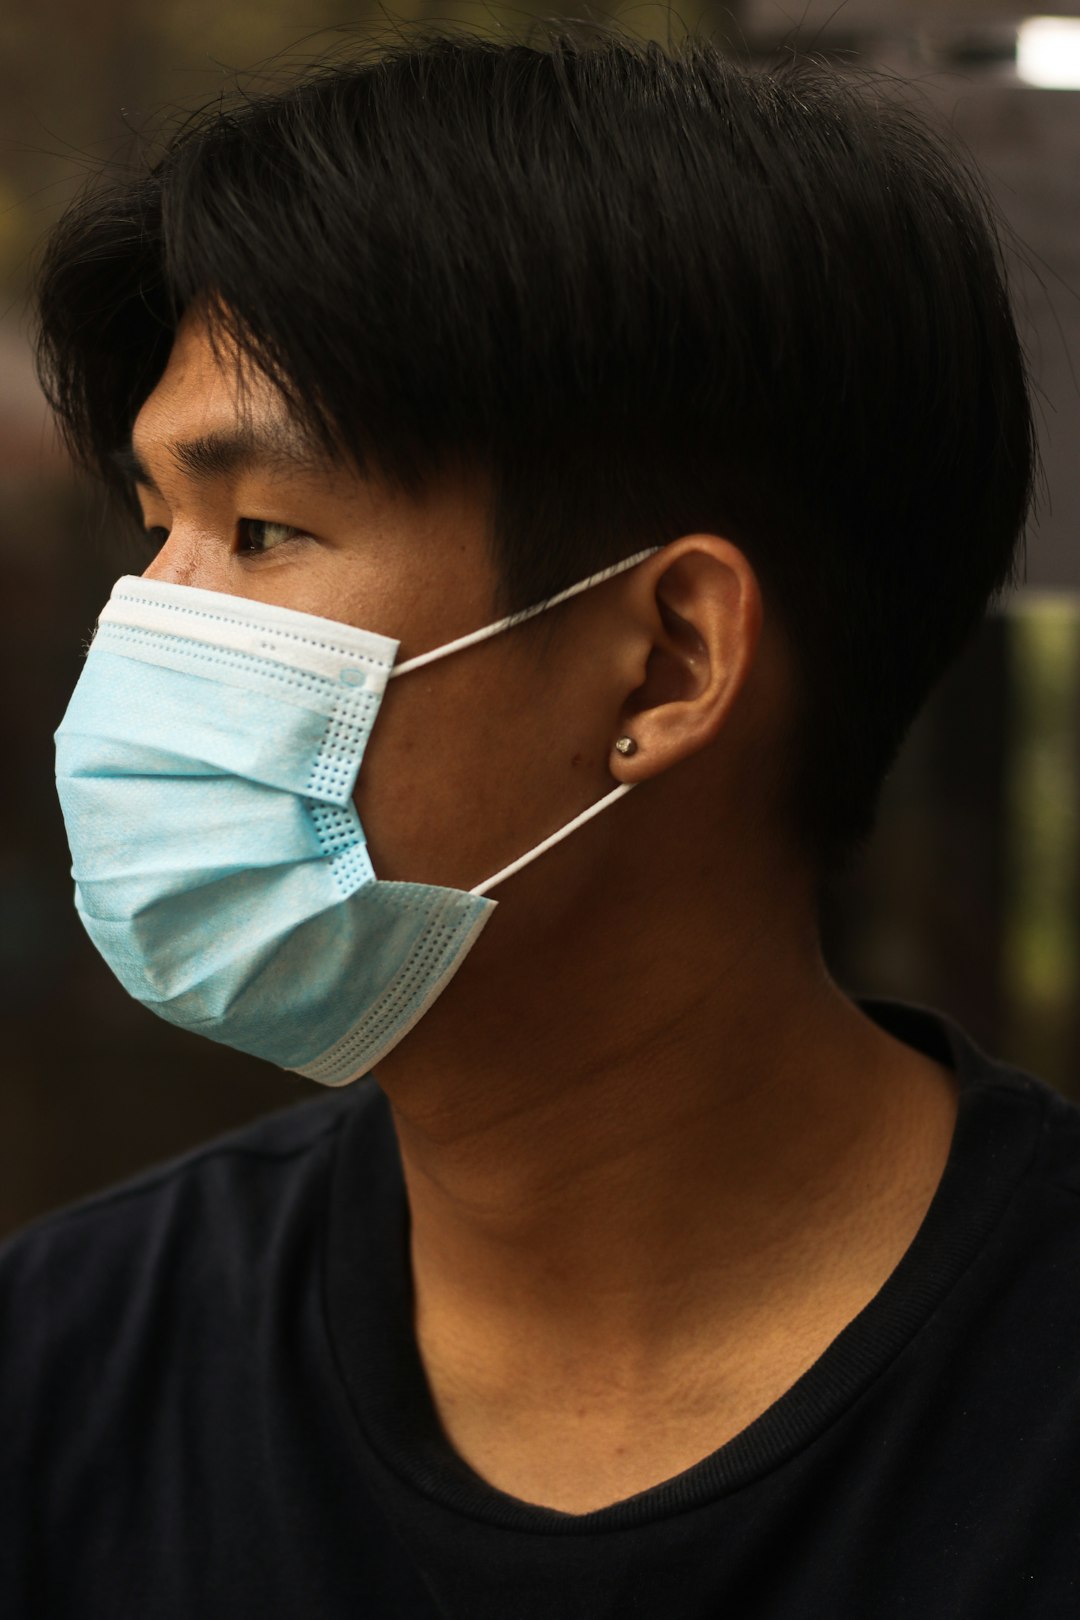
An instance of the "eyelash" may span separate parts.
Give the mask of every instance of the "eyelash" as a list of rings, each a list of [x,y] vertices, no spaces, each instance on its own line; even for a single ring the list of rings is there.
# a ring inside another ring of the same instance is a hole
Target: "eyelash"
[[[286,540],[277,543],[283,544],[294,538],[306,536],[306,531],[287,524],[266,520],[242,517],[237,520],[237,528],[242,541],[245,532],[254,527],[273,528],[288,530]],[[168,539],[169,530],[160,525],[154,525],[144,531],[145,536],[155,551],[160,549]],[[268,550],[278,549],[274,546],[266,548],[241,543],[237,548],[238,554],[245,556],[264,556]]]
[[[287,531],[285,541],[279,541],[278,544],[286,543],[296,537],[305,535],[305,531],[290,525],[269,520],[254,519],[243,517],[238,520],[238,529],[242,538],[244,531],[254,527],[275,528]],[[277,546],[262,548],[242,544],[237,548],[242,555],[264,555],[266,550],[277,549]]]

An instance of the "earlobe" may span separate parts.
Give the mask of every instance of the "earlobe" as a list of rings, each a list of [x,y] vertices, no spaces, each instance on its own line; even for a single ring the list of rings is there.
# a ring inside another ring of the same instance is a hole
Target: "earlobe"
[[[752,665],[762,625],[762,599],[756,576],[744,553],[728,540],[713,535],[696,535],[675,541],[643,567],[648,579],[652,640],[643,682],[627,697],[610,757],[613,777],[622,782],[641,781],[658,774],[709,745],[719,735]]]

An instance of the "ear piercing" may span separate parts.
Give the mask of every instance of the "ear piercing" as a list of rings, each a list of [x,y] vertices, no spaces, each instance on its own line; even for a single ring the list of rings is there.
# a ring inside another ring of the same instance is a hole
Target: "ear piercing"
[[[632,755],[637,752],[637,743],[631,736],[622,736],[616,740],[614,746],[616,751],[624,757]]]

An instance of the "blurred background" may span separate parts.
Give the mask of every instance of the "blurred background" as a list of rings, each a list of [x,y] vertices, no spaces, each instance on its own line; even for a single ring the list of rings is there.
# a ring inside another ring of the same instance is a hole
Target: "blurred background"
[[[789,49],[818,52],[846,68],[881,67],[902,79],[925,114],[951,127],[980,163],[1009,231],[1016,306],[1034,378],[1045,481],[1027,543],[1027,583],[992,616],[928,704],[889,780],[873,845],[830,897],[825,949],[836,978],[851,992],[901,997],[951,1013],[985,1049],[1031,1070],[1080,1101],[1080,222],[1080,0],[1029,17],[1007,0],[790,0],[734,0],[725,6],[591,5],[577,9],[399,3],[395,8],[321,0],[16,0],[0,17],[0,562],[4,789],[0,799],[0,986],[4,1069],[0,1095],[0,1233],[257,1115],[317,1095],[314,1085],[168,1026],[125,996],[85,937],[73,910],[67,849],[53,784],[52,736],[79,672],[80,649],[118,573],[142,569],[106,517],[97,491],[73,475],[52,435],[30,362],[27,285],[43,234],[101,157],[132,155],[150,143],[159,114],[200,104],[234,81],[302,67],[325,50],[389,36],[416,17],[519,38],[534,15],[614,19],[631,34],[662,41],[699,27],[743,59]]]

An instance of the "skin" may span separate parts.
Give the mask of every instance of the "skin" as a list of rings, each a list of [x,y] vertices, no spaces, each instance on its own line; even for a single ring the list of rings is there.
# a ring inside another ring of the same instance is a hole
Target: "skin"
[[[416,1336],[435,1406],[451,1444],[485,1480],[518,1498],[582,1514],[650,1487],[713,1452],[777,1399],[877,1292],[913,1240],[943,1173],[956,1119],[956,1075],[879,1029],[833,982],[820,953],[812,874],[793,853],[775,811],[771,772],[796,676],[747,556],[723,535],[683,534],[639,566],[524,626],[390,683],[359,778],[357,800],[377,875],[469,888],[519,856],[623,781],[639,787],[494,891],[498,908],[444,994],[377,1070],[394,1113],[410,1205]],[[401,661],[499,618],[480,477],[448,477],[422,501],[408,501],[342,465],[304,472],[284,462],[201,480],[177,465],[170,446],[239,422],[234,371],[216,362],[196,312],[182,322],[167,370],[137,415],[133,442],[158,491],[138,490],[147,527],[168,533],[146,575],[286,605],[399,637]],[[280,399],[251,377],[252,420],[281,420]],[[639,748],[625,759],[613,747],[627,733]]]

